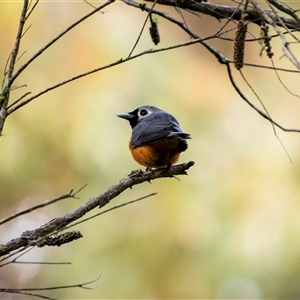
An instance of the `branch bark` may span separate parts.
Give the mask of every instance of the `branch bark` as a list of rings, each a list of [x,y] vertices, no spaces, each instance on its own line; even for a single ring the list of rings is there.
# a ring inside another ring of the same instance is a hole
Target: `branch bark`
[[[243,12],[243,6],[238,7],[236,6],[219,5],[215,3],[202,1],[188,0],[144,0],[150,2],[155,2],[159,4],[175,7],[178,7],[183,9],[202,13],[214,17],[219,20],[222,19],[226,19],[230,18],[232,20],[239,21]],[[256,9],[252,7],[248,7],[245,12],[248,16],[248,20],[260,26],[262,24],[261,20],[262,16]],[[287,28],[300,30],[300,24],[294,19],[280,16],[280,18],[283,22]],[[283,28],[282,23],[278,21],[278,15],[270,11],[265,10],[266,13],[272,20],[278,26]]]
[[[92,198],[77,208],[63,216],[54,219],[34,230],[26,231],[22,233],[20,237],[13,239],[7,243],[0,246],[0,256],[7,255],[14,251],[31,246],[34,246],[47,236],[62,230],[70,223],[80,218],[90,211],[97,207],[101,208],[110,202],[114,198],[130,187],[131,188],[135,185],[140,184],[146,181],[150,182],[152,180],[160,178],[173,177],[177,175],[187,175],[186,171],[195,164],[193,161],[189,161],[189,162],[174,166],[169,169],[166,168],[147,171],[137,170],[133,171],[127,176],[122,179],[116,184],[112,186],[104,192]],[[2,261],[6,259],[5,257]]]

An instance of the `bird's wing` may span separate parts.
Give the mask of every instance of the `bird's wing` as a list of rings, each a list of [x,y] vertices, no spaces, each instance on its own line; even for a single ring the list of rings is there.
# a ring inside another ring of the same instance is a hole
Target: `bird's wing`
[[[132,142],[134,147],[136,147],[151,143],[163,138],[167,137],[171,135],[175,136],[177,132],[179,137],[181,132],[183,134],[177,121],[173,116],[165,112],[158,112],[151,114],[139,123],[133,128],[132,137]]]

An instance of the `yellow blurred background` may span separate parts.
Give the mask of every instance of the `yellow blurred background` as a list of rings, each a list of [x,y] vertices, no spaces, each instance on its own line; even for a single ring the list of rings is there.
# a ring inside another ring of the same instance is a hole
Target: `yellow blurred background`
[[[131,130],[127,122],[116,117],[117,113],[130,111],[144,104],[155,105],[173,114],[179,120],[182,130],[191,134],[188,150],[182,154],[180,162],[192,160],[197,164],[179,179],[162,179],[136,186],[113,200],[109,207],[155,192],[156,196],[108,213],[73,228],[81,231],[84,238],[60,247],[36,249],[21,257],[21,261],[72,262],[72,265],[35,265],[11,264],[0,269],[0,286],[4,288],[61,286],[89,281],[101,275],[100,280],[92,285],[93,290],[67,289],[43,293],[59,299],[172,299],[236,298],[243,299],[296,298],[300,296],[300,242],[299,160],[300,141],[299,134],[277,131],[293,161],[291,163],[273,132],[271,125],[244,102],[234,90],[228,78],[225,66],[220,65],[206,49],[199,44],[145,56],[75,81],[40,97],[12,114],[7,120],[1,140],[0,197],[0,219],[88,183],[87,187],[80,193],[80,199],[69,199],[11,221],[0,228],[1,244],[20,235],[23,231],[36,228],[55,217],[61,216],[114,184],[139,166],[133,161],[128,150],[128,142]],[[43,53],[22,74],[15,84],[27,86],[11,92],[11,102],[26,92],[36,93],[50,86],[81,73],[126,57],[132,49],[146,16],[145,12],[116,2],[82,23]],[[32,24],[22,40],[20,55],[26,51],[17,64],[17,69],[43,46],[76,20],[92,9],[85,2],[41,1],[28,21],[27,27]],[[242,71],[263,100],[273,118],[288,128],[300,128],[299,113],[300,101],[287,92],[279,82],[273,71],[247,67]],[[2,74],[16,35],[22,2],[0,1],[1,52],[0,69]],[[162,42],[156,47],[164,47],[190,40],[188,36],[175,25],[159,17],[158,22]],[[214,34],[221,24],[217,20],[184,13],[189,26],[202,37]],[[250,62],[271,65],[266,56],[259,57],[260,45],[252,42],[247,48],[246,60]],[[282,79],[294,93],[300,94],[298,74],[281,72]],[[274,59],[276,66],[289,67],[289,62],[281,56],[280,42],[273,41]],[[214,40],[210,42],[227,57],[232,58],[232,42]],[[135,53],[155,47],[150,38],[147,25]],[[236,71],[236,81],[253,103],[260,105]],[[181,18],[174,8],[155,6],[174,17]],[[248,28],[255,36],[259,36],[259,29],[255,26]],[[16,299],[15,295],[4,294],[1,299]]]

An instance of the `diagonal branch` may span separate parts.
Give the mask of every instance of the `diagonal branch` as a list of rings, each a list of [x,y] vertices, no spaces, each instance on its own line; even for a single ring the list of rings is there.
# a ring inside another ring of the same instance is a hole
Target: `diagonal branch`
[[[128,188],[131,188],[135,185],[140,184],[146,181],[149,181],[160,178],[168,178],[180,175],[187,175],[186,170],[193,166],[195,162],[191,161],[189,162],[174,166],[169,169],[166,168],[147,171],[137,170],[133,171],[127,176],[101,194],[90,199],[79,207],[61,217],[56,218],[43,225],[37,229],[23,232],[21,236],[12,240],[7,243],[0,246],[0,256],[3,256],[24,247],[33,246],[40,240],[46,236],[53,233],[64,229],[67,225],[83,216],[90,211],[98,207],[102,207],[109,203],[112,199],[116,197]],[[5,257],[2,261],[6,259]]]
[[[294,10],[291,8],[286,4],[281,3],[276,0],[268,0],[268,2],[272,4],[274,6],[279,10],[291,16],[299,25],[300,27],[300,19]]]
[[[9,108],[6,115],[9,115],[27,104],[36,99],[42,95],[48,92],[58,88],[73,81],[77,80],[86,76],[118,65],[148,54],[152,54],[160,52],[178,48],[198,43],[204,44],[205,47],[211,50],[218,59],[225,60],[224,56],[220,54],[220,53],[207,43],[204,41],[213,37],[208,37],[202,39],[202,38],[191,40],[190,41],[175,45],[156,49],[149,49],[136,54],[119,59],[116,61],[108,64],[80,74],[73,77],[65,80],[47,88],[30,97],[19,102],[18,103],[14,102]]]
[[[238,8],[235,6],[219,5],[215,3],[202,1],[203,0],[180,0],[176,1],[172,0],[157,0],[157,3],[160,4],[174,7],[176,5],[181,8],[193,11],[202,13],[214,17],[219,20],[222,19],[226,19],[230,18],[237,21],[240,20],[241,16],[243,12],[243,7]],[[248,7],[245,12],[248,16],[248,20],[258,25],[261,25],[261,15],[256,9],[252,7]],[[294,19],[284,17],[280,17],[281,19],[287,27],[287,28],[300,30],[300,24]],[[265,11],[268,15],[277,26],[281,27],[282,25],[279,21],[278,23],[277,15],[269,11]],[[154,2],[154,0],[144,0],[150,2]]]
[[[286,128],[281,125],[275,121],[253,104],[247,98],[240,89],[234,81],[230,66],[231,61],[216,49],[210,44],[205,41],[213,37],[202,38],[202,39],[188,28],[181,22],[175,19],[160,11],[152,9],[152,11],[156,14],[164,18],[177,25],[186,32],[197,41],[203,45],[211,54],[213,54],[220,63],[226,65],[229,78],[231,83],[236,91],[241,97],[245,101],[257,112],[263,117],[282,130],[288,132],[300,132],[300,129]],[[151,8],[132,0],[124,0],[122,1],[128,5],[133,6],[142,10],[149,12]],[[262,18],[262,13],[264,14],[263,17],[267,17],[266,21],[269,22],[277,27],[276,23],[265,11],[261,12],[255,9],[256,16],[259,16],[259,18]],[[227,17],[233,19],[241,8],[235,7],[233,10],[229,10],[232,15],[228,15]],[[164,4],[164,0],[158,0],[157,3]],[[183,5],[190,2],[186,1],[185,1],[179,3]],[[172,0],[170,1],[169,5],[172,5],[171,2],[174,4]],[[207,2],[203,2],[203,4],[207,4]],[[178,1],[175,2],[179,5]],[[250,0],[253,2],[256,0]],[[276,20],[277,16],[274,17]],[[146,0],[151,2],[151,0]],[[165,0],[167,2],[170,0]],[[279,36],[281,33],[279,31]],[[248,12],[248,9],[245,10]]]

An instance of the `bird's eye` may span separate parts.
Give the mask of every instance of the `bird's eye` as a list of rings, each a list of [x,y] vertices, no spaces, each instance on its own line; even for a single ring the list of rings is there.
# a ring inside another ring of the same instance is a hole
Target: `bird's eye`
[[[143,116],[147,115],[148,114],[147,110],[143,109],[140,111],[140,115]]]

